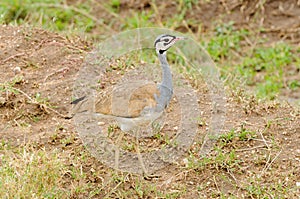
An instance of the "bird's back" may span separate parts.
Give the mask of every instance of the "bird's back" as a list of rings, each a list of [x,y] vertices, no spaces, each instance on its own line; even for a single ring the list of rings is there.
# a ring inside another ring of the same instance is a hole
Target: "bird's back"
[[[98,113],[120,117],[132,118],[139,117],[145,108],[148,109],[155,108],[157,104],[156,100],[154,96],[159,97],[160,94],[156,84],[152,82],[135,81],[133,82],[127,82],[123,84],[119,85],[111,90],[106,92],[96,101],[95,108],[96,113]]]

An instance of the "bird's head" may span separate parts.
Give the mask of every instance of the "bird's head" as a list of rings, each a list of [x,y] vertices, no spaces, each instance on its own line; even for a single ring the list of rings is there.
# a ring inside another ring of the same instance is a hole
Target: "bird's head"
[[[175,36],[167,34],[163,34],[163,35],[158,36],[155,41],[154,46],[156,48],[156,52],[160,54],[164,54],[168,49],[178,41],[181,40],[186,39],[183,37]]]

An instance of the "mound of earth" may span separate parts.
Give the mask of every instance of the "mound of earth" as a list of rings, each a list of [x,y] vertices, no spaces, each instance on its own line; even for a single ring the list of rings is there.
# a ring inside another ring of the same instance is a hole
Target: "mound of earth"
[[[5,26],[1,26],[0,31],[0,36],[1,84],[1,96],[0,109],[1,115],[0,120],[1,138],[12,140],[13,142],[20,141],[21,143],[43,138],[49,136],[58,129],[65,128],[72,132],[71,120],[63,119],[71,107],[72,88],[74,80],[84,58],[85,51],[87,48],[86,44],[78,38],[74,38],[70,40],[57,34],[48,32],[40,29],[30,29],[21,27]]]
[[[44,147],[50,150],[56,148],[63,148],[68,147],[72,153],[72,149],[82,145],[78,137],[71,119],[66,118],[71,107],[72,95],[72,88],[78,71],[90,46],[79,38],[65,38],[55,33],[51,33],[44,30],[9,26],[0,26],[0,58],[1,62],[0,99],[0,139],[18,145],[29,143],[35,143],[37,147]],[[253,98],[244,96],[243,93],[228,92],[226,121],[223,132],[228,132],[232,129],[246,129],[257,133],[257,138],[245,143],[238,140],[233,140],[230,147],[223,150],[235,150],[238,156],[243,162],[240,173],[235,176],[237,181],[242,181],[252,175],[261,174],[265,176],[261,183],[267,184],[275,180],[285,181],[286,186],[295,186],[295,182],[299,182],[300,176],[300,151],[299,147],[300,137],[300,118],[299,111],[285,103],[260,103]],[[193,185],[210,177],[214,171],[209,169],[199,175],[174,175],[171,181],[192,182],[187,188],[187,194],[197,194]],[[159,171],[162,177],[155,183],[162,183],[178,172],[175,165],[171,165]],[[270,160],[259,162],[255,161],[258,155],[264,156],[270,155]],[[195,143],[191,149],[196,157],[201,143]],[[206,120],[202,125],[204,129],[209,126],[209,115]],[[89,156],[91,164],[102,165],[96,160]],[[66,144],[62,141],[68,136],[74,139]],[[169,189],[172,183],[163,185],[163,189]],[[222,189],[230,190],[235,188],[227,187],[225,183]],[[269,167],[276,169],[268,172]]]

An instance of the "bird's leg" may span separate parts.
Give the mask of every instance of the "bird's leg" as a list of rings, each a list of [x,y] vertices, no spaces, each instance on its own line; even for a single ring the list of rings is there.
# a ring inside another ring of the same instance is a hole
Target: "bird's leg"
[[[118,169],[119,167],[120,151],[119,147],[120,147],[122,139],[123,139],[124,135],[124,134],[121,130],[120,133],[116,141],[116,145],[117,147],[115,149],[115,169]]]
[[[140,127],[136,129],[135,138],[136,136],[136,152],[143,171],[143,174],[144,178],[149,180],[153,178],[158,178],[159,176],[157,175],[149,174],[148,170],[146,169],[142,156],[140,152],[139,145],[139,135],[141,131]]]
[[[135,131],[136,143],[136,150],[138,158],[139,161],[142,168],[143,172],[144,175],[148,175],[148,172],[144,164],[141,153],[140,154],[139,143],[139,135],[141,130],[139,126],[138,129],[137,127]]]

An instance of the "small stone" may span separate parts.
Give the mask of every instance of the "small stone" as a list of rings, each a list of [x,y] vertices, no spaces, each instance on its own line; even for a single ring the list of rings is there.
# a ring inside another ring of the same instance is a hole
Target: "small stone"
[[[3,105],[6,101],[7,100],[3,97],[0,97],[0,105]]]
[[[193,185],[194,185],[194,182],[193,181],[189,181],[188,184]]]
[[[185,166],[187,167],[189,162],[187,158],[185,158],[182,160]]]
[[[13,70],[15,74],[19,74],[21,72],[21,68],[17,66],[17,68],[16,66]]]
[[[299,187],[300,187],[300,182],[296,182],[296,186]]]
[[[100,126],[102,126],[106,123],[104,122],[99,122],[97,124]]]

